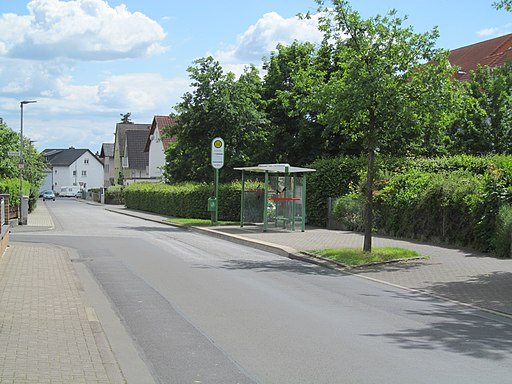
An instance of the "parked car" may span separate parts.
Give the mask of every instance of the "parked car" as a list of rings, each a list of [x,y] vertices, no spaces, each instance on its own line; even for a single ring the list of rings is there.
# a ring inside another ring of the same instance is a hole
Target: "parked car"
[[[43,201],[47,200],[51,200],[55,201],[55,195],[53,191],[49,190],[43,192]]]

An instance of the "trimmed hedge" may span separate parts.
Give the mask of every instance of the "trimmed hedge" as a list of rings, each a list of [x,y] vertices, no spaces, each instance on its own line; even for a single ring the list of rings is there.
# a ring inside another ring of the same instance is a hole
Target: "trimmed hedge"
[[[507,249],[503,240],[512,229],[508,224],[509,217],[500,211],[505,204],[512,204],[512,156],[499,155],[479,157],[463,155],[435,158],[377,158],[378,171],[375,183],[375,230],[380,233],[401,237],[436,240],[472,246],[480,250],[504,254],[497,249]],[[321,160],[308,166],[318,169],[308,180],[308,211],[310,223],[324,226],[327,220],[327,198],[361,194],[366,164],[364,158],[342,158]],[[339,213],[348,209],[352,203],[348,197],[343,199],[334,204]],[[352,205],[352,220],[358,220],[353,211]]]
[[[365,169],[366,159],[359,157],[336,157],[338,158],[322,159],[318,160],[306,166],[317,171],[307,174],[307,212],[306,212],[308,223],[314,225],[324,227],[327,225],[327,212],[328,208],[327,203],[329,197],[340,197],[350,192],[358,184]]]
[[[140,210],[158,213],[174,217],[208,219],[211,217],[211,212],[207,212],[207,206],[208,198],[214,196],[214,188],[211,184],[201,183],[185,183],[173,185],[145,183],[134,183],[124,188],[124,193],[125,203],[127,208]],[[228,184],[221,184],[219,187],[219,220],[235,221],[239,220],[240,212],[240,199],[241,183],[235,182]]]
[[[115,205],[124,204],[124,186],[115,185],[117,186],[112,186],[108,187],[105,193],[105,203]]]

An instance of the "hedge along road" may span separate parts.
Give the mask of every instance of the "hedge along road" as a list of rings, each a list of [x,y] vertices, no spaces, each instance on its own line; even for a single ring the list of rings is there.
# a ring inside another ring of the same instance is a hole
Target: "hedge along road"
[[[72,200],[60,199],[48,205],[56,225],[55,231],[14,234],[12,240],[49,243],[76,249],[81,266],[86,266],[121,320],[117,326],[125,328],[156,382],[251,383],[455,383],[478,382],[509,383],[512,363],[512,322],[476,310],[358,278],[198,234],[109,212],[98,206],[92,206]],[[129,366],[108,328],[107,335],[123,370]],[[98,315],[102,324],[106,321],[100,311]]]

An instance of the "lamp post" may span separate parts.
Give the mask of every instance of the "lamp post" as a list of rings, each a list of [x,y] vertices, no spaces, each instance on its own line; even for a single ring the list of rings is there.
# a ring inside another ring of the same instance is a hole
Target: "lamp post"
[[[25,104],[35,103],[38,101],[21,101],[20,104],[21,115],[20,126],[20,142],[19,165],[20,189],[19,219],[19,225],[23,225],[22,211],[23,191],[23,169],[24,169],[23,150],[24,145],[23,138],[23,109]]]

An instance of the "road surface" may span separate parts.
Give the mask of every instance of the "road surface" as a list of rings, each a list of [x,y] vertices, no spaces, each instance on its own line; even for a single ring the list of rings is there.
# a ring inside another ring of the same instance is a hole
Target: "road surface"
[[[107,301],[118,319],[117,327],[122,327],[156,383],[274,383],[278,384],[321,383],[510,383],[512,374],[512,321],[434,298],[308,264],[192,232],[110,212],[101,207],[69,199],[46,202],[57,226],[53,231],[13,234],[12,240],[54,244],[72,249],[77,254],[75,266],[86,269]],[[114,341],[113,348],[123,371],[129,370],[131,363]],[[105,327],[108,339],[115,339],[115,326]]]

